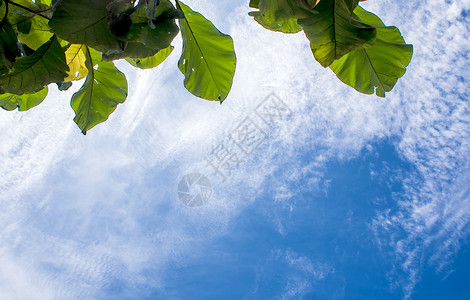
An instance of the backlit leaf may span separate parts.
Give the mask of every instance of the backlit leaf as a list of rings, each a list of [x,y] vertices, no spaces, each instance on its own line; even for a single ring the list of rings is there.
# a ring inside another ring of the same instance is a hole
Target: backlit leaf
[[[115,111],[117,105],[124,102],[127,96],[127,83],[125,75],[116,68],[112,62],[102,62],[100,53],[90,48],[87,48],[86,55],[86,64],[88,71],[87,77],[82,87],[72,96],[71,105],[76,114],[74,120],[84,135],[89,130],[98,124],[106,121],[111,113]]]
[[[71,44],[65,52],[67,64],[69,68],[68,75],[64,80],[64,82],[79,80],[83,78],[88,74],[88,70],[85,63],[86,61],[85,51],[87,46],[78,44]]]
[[[158,53],[151,57],[140,59],[134,59],[126,58],[126,59],[132,66],[137,67],[141,69],[150,69],[155,67],[161,64],[172,52],[174,48],[175,47],[171,46],[169,47],[159,51]]]
[[[178,1],[177,6],[185,15],[185,19],[180,21],[183,43],[183,51],[178,64],[180,70],[185,76],[184,86],[194,95],[207,100],[217,100],[222,102],[227,96],[231,88],[236,66],[236,57],[232,38],[229,36],[220,32],[214,25],[200,14],[192,10],[184,4]]]
[[[395,27],[386,27],[382,21],[375,15],[365,10],[358,6],[354,12],[365,22],[376,27],[377,31],[377,41],[373,46],[363,49],[359,49],[344,56],[340,59],[334,62],[330,67],[336,74],[340,80],[356,89],[357,91],[368,94],[372,94],[375,92],[379,96],[384,97],[386,92],[391,91],[398,79],[404,75],[412,57],[413,51],[412,45],[406,44],[399,30]]]
[[[48,93],[48,88],[47,86],[38,92],[32,94],[28,94],[18,95],[6,93],[0,95],[0,107],[6,110],[10,111],[14,110],[18,108],[19,111],[26,111],[40,104],[44,100]]]
[[[9,10],[8,16],[11,23],[16,25],[18,28],[18,39],[32,49],[35,50],[45,43],[49,41],[53,34],[50,30],[50,28],[46,19],[38,15],[36,15],[20,7],[9,5],[12,6]],[[15,0],[14,2],[35,11],[40,11],[40,8],[30,0]]]
[[[321,0],[315,8],[319,13],[310,15],[310,17],[303,19],[299,19],[299,24],[302,26],[307,37],[310,41],[310,46],[315,58],[322,66],[327,67],[335,60],[352,51],[372,45],[375,41],[376,32],[375,28],[364,23],[355,15],[350,10],[354,5],[355,0]]]
[[[286,33],[296,33],[302,30],[302,28],[298,23],[298,18],[306,18],[315,13],[314,7],[316,4],[306,0],[277,0],[273,1],[267,0],[261,0],[249,4],[252,6],[256,6],[260,11],[250,12],[249,15],[254,17],[257,22],[264,27],[270,30],[283,32]]]

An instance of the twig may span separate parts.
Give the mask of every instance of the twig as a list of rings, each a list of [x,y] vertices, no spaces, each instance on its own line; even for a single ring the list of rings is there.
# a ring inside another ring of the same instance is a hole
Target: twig
[[[40,12],[34,10],[26,7],[20,4],[13,2],[9,0],[4,0],[4,1],[7,5],[10,4],[11,4],[27,11],[44,18],[48,20],[50,20],[50,18],[45,15],[44,15]]]

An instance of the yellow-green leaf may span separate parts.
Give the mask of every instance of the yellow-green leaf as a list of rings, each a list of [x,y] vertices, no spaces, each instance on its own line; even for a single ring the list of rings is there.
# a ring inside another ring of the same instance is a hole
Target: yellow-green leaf
[[[175,47],[171,46],[161,50],[153,56],[151,57],[140,59],[136,59],[126,58],[126,61],[133,66],[142,69],[150,69],[155,67],[161,64],[172,52],[174,48]]]
[[[82,44],[71,44],[65,52],[66,59],[68,67],[69,67],[69,71],[67,72],[69,76],[64,79],[64,82],[77,81],[86,77],[88,73],[88,70],[86,66],[86,57],[85,53],[86,49],[86,46]]]
[[[40,104],[44,100],[48,93],[48,88],[47,86],[38,92],[32,94],[28,94],[18,95],[6,93],[0,95],[0,107],[8,111],[14,110],[18,108],[19,111],[26,111]]]

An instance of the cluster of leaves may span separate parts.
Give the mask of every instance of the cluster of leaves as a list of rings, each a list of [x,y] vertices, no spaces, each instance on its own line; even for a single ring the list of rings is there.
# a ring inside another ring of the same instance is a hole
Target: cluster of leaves
[[[143,0],[139,1],[125,0],[0,0],[0,17],[1,21],[0,40],[0,106],[7,110],[27,110],[41,103],[48,93],[48,85],[54,83],[61,90],[67,90],[73,82],[86,78],[81,88],[72,96],[71,105],[76,114],[74,120],[84,134],[94,126],[106,120],[119,104],[126,100],[128,87],[125,75],[116,68],[112,61],[125,58],[132,66],[144,69],[156,67],[170,55],[174,48],[171,44],[181,29],[183,44],[183,49],[178,66],[185,77],[184,86],[196,96],[209,100],[223,101],[230,91],[235,70],[236,60],[232,38],[220,32],[212,23],[180,1],[176,1],[176,7],[168,0]]]
[[[361,8],[357,3],[367,0],[250,0],[250,7],[259,9],[250,13],[259,24],[268,29],[285,33],[296,33],[303,30],[310,43],[310,47],[316,60],[324,67],[330,67],[340,80],[362,93],[371,94],[375,92],[377,96],[384,97],[386,92],[390,92],[399,78],[403,76],[410,61],[413,53],[413,46],[406,44],[398,29],[392,26],[386,27],[379,17]]]
[[[181,30],[183,45],[178,67],[185,77],[184,82],[186,89],[196,96],[208,100],[225,101],[231,88],[236,65],[236,57],[232,38],[220,32],[210,21],[180,1],[157,0],[0,0],[0,108],[25,111],[41,103],[47,95],[49,84],[56,84],[59,90],[67,90],[74,82],[85,78],[82,87],[72,96],[71,105],[76,115],[74,119],[84,135],[91,128],[108,119],[109,115],[127,98],[127,81],[125,75],[115,67],[113,60],[124,59],[132,66],[143,69],[154,68],[164,61],[173,51],[172,41]],[[261,25],[269,29],[286,33],[295,33],[303,30],[310,41],[315,58],[325,67],[329,66],[343,82],[364,93],[373,93],[376,88],[377,95],[382,96],[393,87],[399,77],[403,75],[412,55],[412,46],[406,45],[397,28],[385,26],[378,17],[360,8],[357,0],[251,0],[250,6],[260,10],[250,13]]]

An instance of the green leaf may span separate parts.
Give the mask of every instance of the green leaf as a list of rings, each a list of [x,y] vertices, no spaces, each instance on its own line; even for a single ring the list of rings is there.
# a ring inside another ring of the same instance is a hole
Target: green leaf
[[[376,27],[377,31],[377,40],[375,44],[368,48],[357,50],[346,55],[329,66],[336,74],[341,81],[354,88],[358,91],[367,94],[374,94],[374,89],[377,96],[384,97],[386,92],[391,91],[398,79],[404,75],[413,55],[413,46],[406,43],[397,27],[386,27],[382,21],[375,15],[357,6],[354,12],[365,22]]]
[[[111,61],[124,58],[145,58],[150,57],[156,54],[159,50],[160,49],[154,49],[150,48],[143,44],[138,42],[128,42],[126,46],[124,51],[119,53],[103,54],[103,56],[102,60],[105,61]]]
[[[178,33],[179,29],[173,19],[167,19],[155,24],[154,23],[155,29],[148,27],[144,28],[142,32],[142,41],[146,46],[150,48],[159,50],[167,48],[171,43]]]
[[[0,84],[5,92],[12,93],[17,95],[34,93],[40,91],[46,85],[50,83],[59,82],[63,81],[67,76],[67,72],[69,69],[67,65],[64,51],[61,47],[55,34],[51,40],[43,45],[31,55],[25,57],[17,58],[10,73],[3,75],[0,79]]]
[[[28,94],[18,95],[6,93],[0,95],[0,107],[8,111],[14,110],[18,108],[19,111],[26,111],[40,104],[44,100],[48,93],[48,87],[46,86],[41,90],[33,94]]]
[[[249,15],[254,17],[257,22],[264,27],[270,30],[283,32],[284,33],[296,33],[302,30],[302,28],[298,23],[298,18],[306,18],[317,12],[313,9],[316,4],[306,0],[277,0],[273,1],[267,0],[260,0],[255,3],[251,3],[249,4],[257,7],[260,11],[250,12]]]
[[[285,33],[297,33],[301,31],[302,27],[298,23],[297,19],[293,18],[277,20],[268,18],[264,16],[261,12],[257,11],[258,12],[250,12],[249,15],[253,17],[257,22],[265,28],[273,31],[277,31]]]
[[[17,23],[18,32],[25,35],[29,34],[31,30],[32,22],[31,20],[25,18],[24,21],[23,21],[18,24]]]
[[[232,38],[222,33],[209,21],[200,14],[191,10],[189,7],[177,0],[177,6],[185,15],[185,19],[180,21],[183,43],[183,49],[181,57],[178,64],[180,70],[185,76],[184,82],[186,89],[196,96],[209,100],[217,100],[221,102],[227,97],[231,88],[236,66],[236,57]]]
[[[130,32],[131,40],[141,42],[147,47],[158,51],[169,47],[171,43],[178,33],[179,29],[175,22],[175,18],[181,18],[185,16],[180,11],[176,10],[172,3],[167,0],[161,0],[159,5],[156,8],[154,15],[155,19],[148,19],[147,14],[148,12],[144,4],[139,4],[136,8],[135,12],[131,14],[132,25],[130,27]],[[151,26],[147,25],[150,21]],[[157,52],[154,53],[146,57],[151,56]]]
[[[260,0],[250,0],[249,6],[253,8],[259,8],[259,6]]]
[[[155,67],[161,64],[172,52],[174,48],[175,47],[171,46],[161,50],[156,54],[154,56],[142,59],[134,59],[126,58],[126,61],[133,66],[142,69],[150,69]]]
[[[119,38],[123,38],[128,35],[129,31],[132,21],[130,16],[135,10],[134,5],[128,0],[115,0],[106,6],[107,10],[107,20],[111,33],[115,36]]]
[[[37,0],[34,2],[41,4],[48,5],[46,6],[51,6],[52,4],[52,0]]]
[[[135,25],[139,23],[144,24],[149,22],[153,22],[153,23],[157,22],[161,19],[180,19],[184,18],[184,14],[175,8],[173,4],[168,0],[160,0],[160,3],[155,7],[155,11],[152,13],[153,17],[149,16],[149,12],[152,12],[148,9],[154,5],[150,2],[148,7],[144,1],[140,1],[136,8],[135,12],[131,16],[132,21]]]
[[[167,0],[161,0],[155,11],[155,19],[151,21],[153,27],[148,26],[147,8],[143,1],[139,3],[130,15],[130,19],[132,23],[129,27],[128,34],[122,36],[128,39],[124,52],[119,53],[105,53],[103,56],[103,61],[110,61],[123,58],[140,59],[151,57],[161,50],[169,47],[179,31],[174,18],[180,16],[181,12],[177,11],[171,2]]]
[[[0,74],[6,73],[13,65],[15,61],[17,53],[17,37],[13,29],[9,24],[4,24],[0,30]]]
[[[106,17],[108,12],[106,6],[114,0],[63,0],[58,6],[51,19],[48,24],[59,37],[68,41],[74,44],[85,44],[103,52],[123,52],[124,44],[115,37],[110,31]]]
[[[275,2],[269,2],[261,0],[260,11],[250,12],[249,15],[253,17],[258,23],[267,29],[274,31],[277,31],[285,33],[296,33],[301,31],[302,27],[298,23],[297,18],[285,17],[278,17],[275,10],[279,7],[272,5],[267,7],[262,5],[264,2],[269,3],[277,3]],[[265,7],[265,12],[261,11]]]
[[[156,19],[156,11],[157,7],[160,3],[159,2],[161,1],[157,0],[147,0],[147,3],[146,14],[149,21],[149,26],[153,29],[155,28],[152,21]]]
[[[307,37],[310,41],[310,46],[316,59],[322,66],[327,67],[335,60],[352,51],[372,45],[375,41],[376,32],[375,28],[364,23],[354,14],[350,10],[356,0],[321,0],[315,8],[319,13],[317,14],[311,14],[309,18],[299,19],[299,24],[302,26]]]
[[[100,62],[101,58],[99,53],[91,48],[87,48],[86,55],[86,64],[88,71],[88,75],[82,87],[72,96],[71,105],[76,114],[74,120],[84,135],[89,130],[98,124],[106,121],[111,113],[115,111],[117,105],[124,102],[127,96],[127,83],[125,75],[116,68],[112,62]]]
[[[72,86],[72,82],[59,82],[61,83],[56,83],[57,86],[59,91],[66,91]]]
[[[9,20],[12,24],[15,24],[18,29],[18,39],[32,49],[35,50],[45,43],[49,41],[53,34],[50,30],[51,30],[46,19],[38,15],[36,15],[22,8],[16,6],[10,5],[8,16]],[[35,11],[41,11],[40,7],[30,0],[15,0],[14,2]]]

